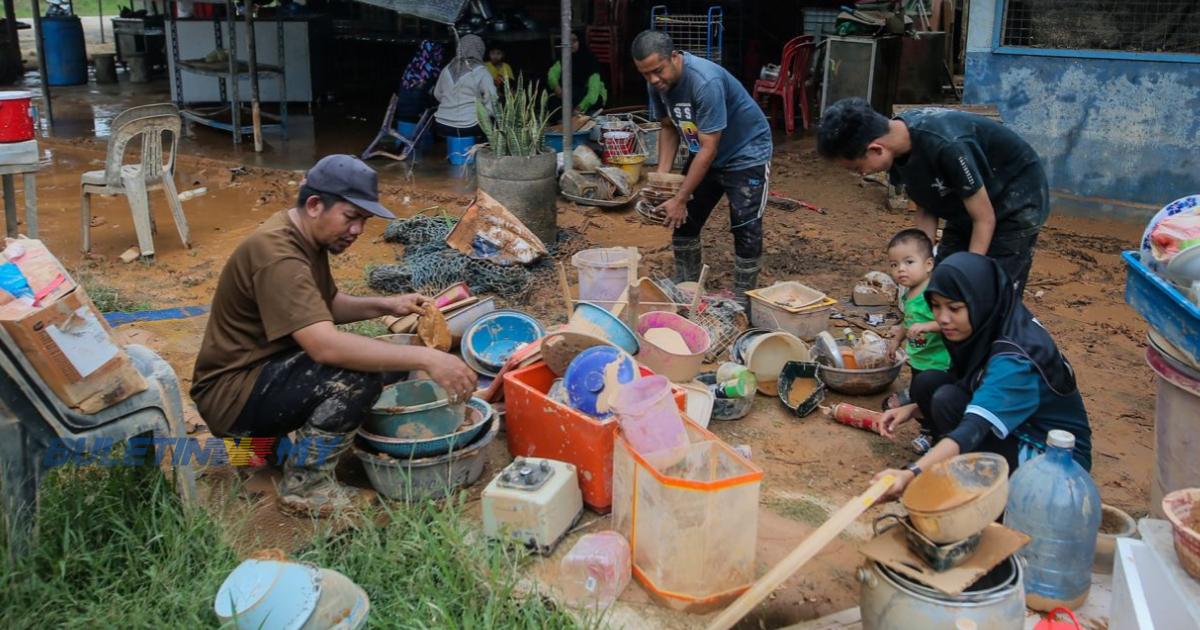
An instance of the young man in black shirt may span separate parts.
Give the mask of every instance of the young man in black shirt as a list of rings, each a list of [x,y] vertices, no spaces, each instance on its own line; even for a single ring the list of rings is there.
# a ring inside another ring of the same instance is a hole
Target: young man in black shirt
[[[1015,132],[988,118],[970,113],[938,108],[913,109],[890,120],[872,109],[864,99],[856,98],[839,101],[822,114],[818,137],[818,153],[848,169],[863,174],[887,171],[893,184],[904,184],[908,195],[918,205],[917,226],[938,243],[936,261],[965,250],[996,259],[1021,294],[1028,278],[1038,234],[1050,211],[1047,177],[1037,153]],[[935,238],[939,219],[946,221],[940,243]]]

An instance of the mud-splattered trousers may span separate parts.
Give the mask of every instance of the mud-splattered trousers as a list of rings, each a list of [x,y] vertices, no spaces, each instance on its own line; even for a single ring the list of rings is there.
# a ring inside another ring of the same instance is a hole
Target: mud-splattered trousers
[[[710,168],[687,204],[687,218],[683,225],[676,229],[673,236],[676,241],[698,239],[705,224],[723,195],[728,197],[730,208],[730,230],[734,237],[735,256],[746,260],[757,259],[761,256],[763,236],[763,215],[767,199],[770,167],[769,163],[743,169],[725,170]],[[691,167],[690,159],[685,172]]]
[[[285,352],[268,359],[257,379],[249,399],[231,428],[230,434],[237,436],[281,436],[305,426],[334,434],[353,432],[367,419],[370,409],[379,396],[384,386],[404,378],[404,373],[379,373],[361,372],[319,364],[301,350]]]

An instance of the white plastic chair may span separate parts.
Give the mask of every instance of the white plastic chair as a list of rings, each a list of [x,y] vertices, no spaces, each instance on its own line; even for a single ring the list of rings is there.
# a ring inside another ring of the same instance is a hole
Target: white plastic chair
[[[113,118],[104,171],[88,171],[82,175],[81,190],[82,249],[85,254],[91,250],[90,227],[91,213],[90,194],[125,195],[129,201],[142,257],[154,256],[153,236],[156,230],[150,211],[148,192],[160,188],[164,190],[184,247],[190,248],[189,231],[173,176],[181,125],[179,110],[174,104],[166,103],[133,107]],[[140,139],[141,147],[140,163],[124,164],[124,158],[127,146],[136,138]],[[170,136],[166,143],[166,162],[164,163],[164,135]]]

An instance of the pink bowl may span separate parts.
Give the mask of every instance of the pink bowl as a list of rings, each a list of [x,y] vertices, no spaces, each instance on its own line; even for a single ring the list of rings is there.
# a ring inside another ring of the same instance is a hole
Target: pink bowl
[[[704,357],[711,343],[709,333],[702,327],[677,314],[664,311],[651,311],[638,317],[637,330],[640,347],[636,359],[656,373],[665,376],[675,383],[690,382],[700,372]],[[644,334],[652,328],[666,328],[676,331],[681,335],[691,352],[687,354],[676,354],[663,349],[646,340]]]

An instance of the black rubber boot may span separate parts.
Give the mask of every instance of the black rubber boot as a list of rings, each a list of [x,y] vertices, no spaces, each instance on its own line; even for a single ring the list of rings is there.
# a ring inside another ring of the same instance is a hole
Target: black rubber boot
[[[742,307],[748,317],[750,312],[750,301],[745,292],[757,288],[758,276],[762,268],[761,258],[747,259],[735,256],[734,283],[734,298]]]
[[[672,237],[672,248],[675,264],[675,276],[673,280],[676,284],[684,282],[698,282],[702,264],[702,244],[699,237]]]

